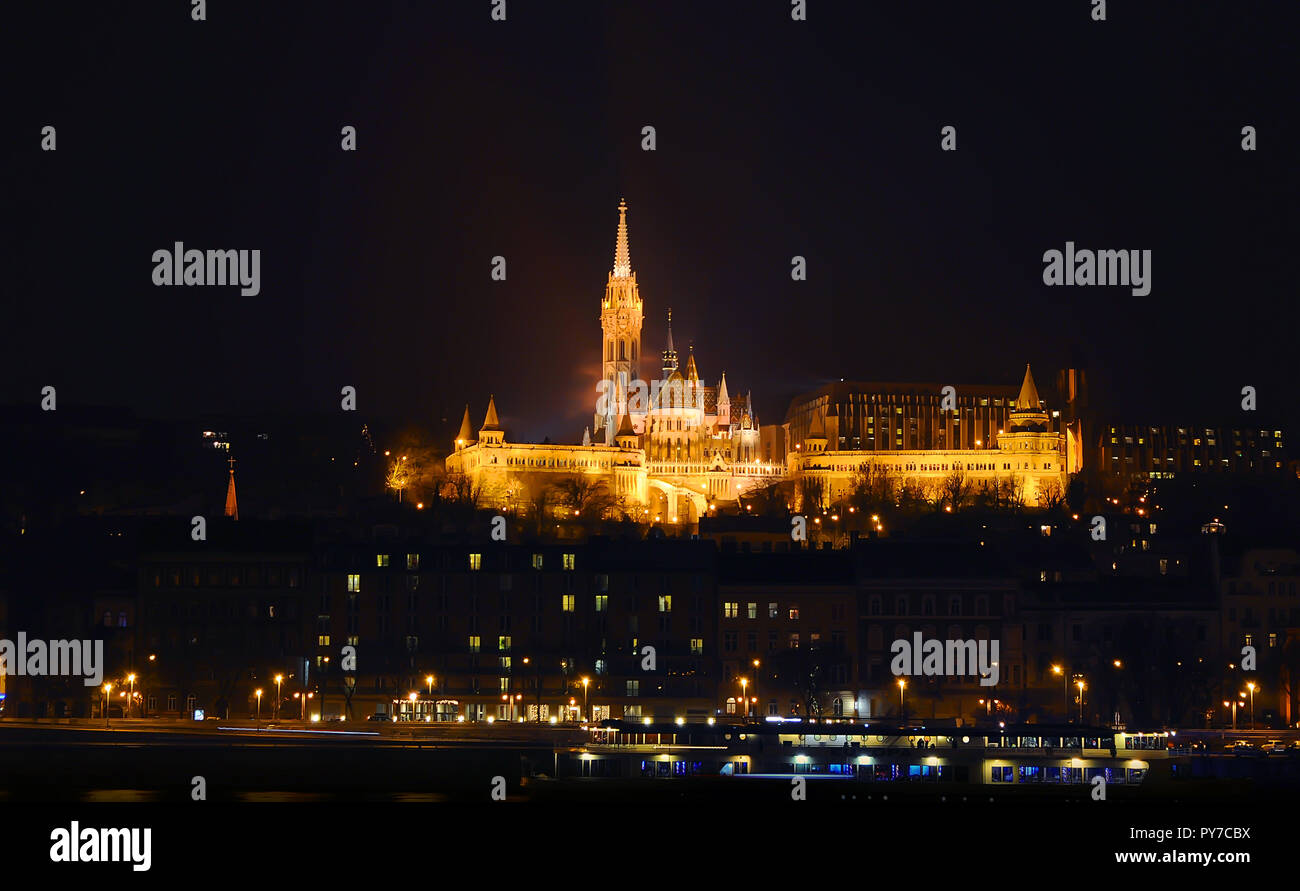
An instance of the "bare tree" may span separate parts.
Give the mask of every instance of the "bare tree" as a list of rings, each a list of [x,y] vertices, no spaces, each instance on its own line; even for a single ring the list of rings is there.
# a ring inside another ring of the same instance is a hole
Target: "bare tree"
[[[973,483],[962,469],[953,469],[938,486],[938,496],[937,501],[940,508],[950,507],[955,511],[965,506],[971,495],[973,488]]]

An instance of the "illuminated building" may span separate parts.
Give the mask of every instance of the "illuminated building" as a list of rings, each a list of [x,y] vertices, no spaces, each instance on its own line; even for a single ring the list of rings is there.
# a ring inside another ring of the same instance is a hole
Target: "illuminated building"
[[[1028,364],[1019,391],[1013,398],[1002,387],[956,390],[953,407],[944,408],[942,388],[913,385],[828,387],[795,401],[786,417],[790,435],[787,459],[792,476],[809,482],[802,491],[815,494],[817,504],[799,504],[800,510],[831,506],[873,480],[886,481],[895,492],[905,487],[927,499],[976,497],[983,491],[996,491],[1002,497],[1032,505],[1063,496],[1069,473],[1078,470],[1071,458],[1070,441],[1041,401]]]
[[[672,337],[671,314],[660,379],[641,378],[643,304],[630,256],[625,203],[620,203],[614,262],[601,303],[602,371],[593,423],[577,445],[509,443],[504,436],[493,399],[476,437],[467,408],[446,467],[450,474],[462,474],[472,481],[482,504],[528,513],[541,495],[561,477],[585,477],[589,483],[602,485],[612,502],[607,514],[668,523],[695,523],[712,502],[733,502],[748,490],[782,480],[788,471],[784,464],[760,456],[760,430],[750,394],[732,401],[724,372],[716,387],[703,383],[692,347],[682,370]]]

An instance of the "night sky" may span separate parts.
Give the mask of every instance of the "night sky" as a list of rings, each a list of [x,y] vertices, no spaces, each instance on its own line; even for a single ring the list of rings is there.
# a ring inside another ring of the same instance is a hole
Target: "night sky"
[[[646,305],[645,357],[658,359],[669,305],[679,351],[693,341],[701,374],[712,384],[725,368],[733,393],[752,388],[763,423],[781,422],[790,397],[834,378],[1016,384],[1027,360],[1045,382],[1071,361],[1089,367],[1102,406],[1131,419],[1238,420],[1241,386],[1258,387],[1261,415],[1291,423],[1300,417],[1296,359],[1297,54],[1295,4],[1108,2],[1108,22],[1091,21],[1089,1],[845,3],[810,0],[808,22],[791,22],[787,1],[509,2],[506,23],[491,22],[489,0],[269,3],[210,0],[207,22],[191,22],[188,1],[69,4],[18,0],[6,6],[5,247],[2,403],[35,403],[44,384],[58,386],[60,405],[123,405],[146,417],[253,411],[287,415],[337,409],[341,386],[356,385],[363,417],[454,426],[466,401],[477,425],[493,392],[510,438],[575,440],[592,415],[599,358],[598,305],[612,260],[619,198],[627,198],[632,260]],[[152,253],[179,240],[194,248],[262,250],[261,294],[245,298],[234,288],[154,287]],[[1152,250],[1152,290],[1044,287],[1042,253],[1070,240],[1083,248]],[[358,152],[340,151],[340,127],[358,127]],[[958,151],[940,152],[940,127],[957,126]],[[809,281],[791,282],[790,257],[807,257]],[[40,128],[57,126],[57,152],[40,151]],[[506,256],[508,281],[490,280],[490,258]],[[1242,152],[1240,129],[1256,126],[1259,150]],[[657,128],[658,151],[642,152],[640,128]]]

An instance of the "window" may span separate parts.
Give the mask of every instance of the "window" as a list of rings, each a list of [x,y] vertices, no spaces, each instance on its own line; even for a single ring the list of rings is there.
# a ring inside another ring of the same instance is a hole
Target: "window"
[[[690,651],[692,655],[702,655],[703,651],[703,638],[692,638],[690,641]]]
[[[326,634],[327,635],[318,635],[318,646],[323,647],[328,647],[330,644],[330,636]]]
[[[737,618],[739,610],[739,602],[724,602],[724,618]]]
[[[663,613],[672,612],[672,595],[660,595],[658,598],[658,608],[659,612]]]
[[[477,635],[471,635],[468,639],[469,653],[479,653],[481,650],[481,637]]]
[[[508,635],[501,635],[498,639],[498,649],[502,651],[507,651],[511,649],[511,637]]]
[[[749,602],[747,605],[747,615],[748,619],[757,619],[758,615],[758,604],[755,602]]]
[[[347,574],[347,590],[350,592],[359,592],[360,588],[360,574]]]
[[[800,637],[799,633],[795,632],[790,634],[788,640],[789,648],[796,649],[800,647]]]
[[[543,567],[543,554],[539,553],[532,554],[532,568],[535,570],[541,570]]]
[[[788,618],[791,620],[799,620],[799,609],[797,605],[791,606],[788,611]]]
[[[472,553],[468,555],[469,569],[472,571],[477,571],[481,570],[482,564],[482,557],[481,553]]]
[[[727,652],[732,652],[736,651],[738,644],[738,636],[736,631],[726,631],[724,634],[724,650]]]
[[[564,594],[562,597],[562,612],[575,612],[575,603],[576,597],[572,594]]]
[[[418,588],[419,576],[414,574],[411,574],[406,577],[406,586],[409,591],[413,591]]]
[[[376,565],[380,568],[387,568],[390,564],[390,555],[386,554],[376,554]]]
[[[609,595],[599,594],[595,596],[595,608],[597,612],[607,612]]]
[[[575,569],[576,561],[574,553],[566,553],[562,555],[563,569],[571,571]]]
[[[626,680],[626,697],[638,697],[639,695],[640,684],[639,680]]]

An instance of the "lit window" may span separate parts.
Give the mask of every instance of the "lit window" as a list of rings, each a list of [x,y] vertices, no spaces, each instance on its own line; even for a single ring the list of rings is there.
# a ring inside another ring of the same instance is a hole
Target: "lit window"
[[[507,635],[503,635],[498,637],[498,649],[502,651],[507,651],[511,649],[511,637]]]
[[[382,568],[387,568],[390,564],[390,555],[386,554],[377,554],[376,558],[377,562],[377,567]]]
[[[415,571],[419,569],[419,554],[406,554],[406,568],[410,571]]]
[[[724,602],[724,618],[737,618],[739,610],[739,602]]]
[[[664,613],[672,611],[672,595],[660,595],[658,599],[658,604],[659,612]]]
[[[566,570],[574,570],[576,561],[574,553],[566,553],[562,555],[563,569]]]
[[[702,655],[703,649],[703,638],[692,638],[690,642],[691,654],[694,655]]]
[[[607,611],[608,603],[608,595],[599,594],[601,595],[595,595],[595,607],[597,612],[603,612]]]
[[[481,637],[477,635],[471,635],[468,639],[469,652],[473,653],[477,653],[481,651]]]
[[[536,570],[541,570],[543,567],[543,554],[537,553],[532,555],[532,567]]]
[[[562,610],[565,612],[574,612],[575,608],[575,595],[571,594],[562,595]]]
[[[469,567],[471,571],[476,571],[481,570],[482,562],[482,555],[479,553],[472,553],[468,555],[469,563]]]
[[[360,578],[359,574],[348,574],[347,579],[347,590],[350,592],[359,592],[360,588]]]

